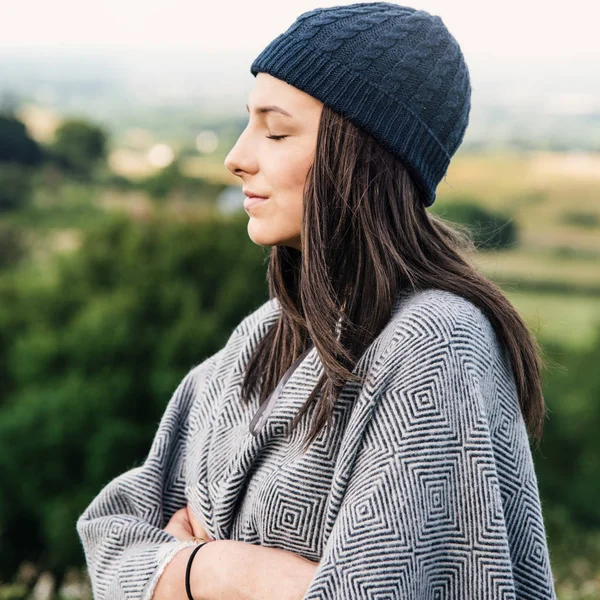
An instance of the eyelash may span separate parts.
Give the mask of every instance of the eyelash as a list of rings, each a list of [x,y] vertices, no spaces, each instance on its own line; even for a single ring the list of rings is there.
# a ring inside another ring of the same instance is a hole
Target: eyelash
[[[265,136],[269,139],[272,139],[276,141],[278,141],[287,137],[289,137],[285,135],[279,136],[274,136],[270,135],[272,136]]]

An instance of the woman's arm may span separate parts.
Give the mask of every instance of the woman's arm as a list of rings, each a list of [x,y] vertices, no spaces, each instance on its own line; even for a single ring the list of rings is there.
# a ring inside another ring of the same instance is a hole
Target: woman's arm
[[[287,551],[231,540],[214,540],[201,548],[194,557],[190,577],[190,586],[194,600],[209,600],[226,598],[230,600],[300,600],[304,595],[313,576],[318,564]],[[185,585],[185,576],[188,560],[195,547],[187,547],[177,553],[166,566],[160,577],[151,600],[187,600]],[[199,522],[188,505],[174,514],[165,528],[166,532],[170,533],[182,542],[189,541],[194,537],[212,539]]]
[[[190,586],[194,600],[291,600],[302,600],[319,564],[287,551],[276,548],[270,548],[234,540],[218,540],[207,544],[199,550],[193,559],[190,580]],[[188,547],[177,553],[165,568],[157,584],[152,600],[187,600],[185,585],[185,573],[188,560],[194,548]]]
[[[188,547],[176,553],[164,569],[155,587],[151,600],[187,600],[187,595],[185,585],[185,574],[188,560],[191,554],[194,550],[194,547]],[[201,600],[202,598],[196,578],[199,574],[201,563],[205,558],[205,553],[211,544],[206,544],[206,546],[197,552],[193,562],[190,583],[191,588],[194,600]]]
[[[184,378],[173,394],[161,419],[148,455],[143,464],[120,475],[107,484],[78,518],[76,527],[83,546],[95,600],[149,600],[164,566],[181,550],[193,546],[194,542],[190,540],[181,541],[171,533],[162,529],[174,506],[186,506],[184,477],[186,455],[185,442],[189,433],[189,414],[197,395],[217,364],[221,350],[191,370]]]

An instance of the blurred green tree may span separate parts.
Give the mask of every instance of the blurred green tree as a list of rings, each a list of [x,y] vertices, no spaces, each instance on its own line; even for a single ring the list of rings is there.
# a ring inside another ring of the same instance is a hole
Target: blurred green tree
[[[546,500],[551,504],[556,514],[561,513],[567,517],[569,522],[584,528],[600,528],[600,504],[597,499],[600,488],[600,437],[597,432],[600,421],[600,373],[598,366],[600,359],[600,327],[598,327],[595,341],[590,348],[577,352],[568,351],[554,344],[545,345],[546,353],[562,367],[551,370],[544,378],[544,394],[549,410],[549,414],[537,464],[540,487]]]
[[[24,124],[14,115],[4,113],[0,115],[0,163],[14,163],[18,165],[33,166],[39,165],[43,160],[44,154],[42,149],[35,140],[31,138]]]
[[[66,120],[57,128],[54,139],[50,147],[53,160],[63,167],[71,171],[76,175],[90,177],[97,166],[102,164],[106,159],[107,154],[108,134],[103,128],[80,118],[71,118]]]
[[[429,209],[436,214],[451,221],[467,226],[477,247],[482,250],[499,250],[516,246],[518,242],[518,228],[514,219],[502,213],[492,211],[482,206],[475,198],[461,198],[438,206],[434,205]]]
[[[4,211],[11,211],[23,208],[31,202],[34,185],[33,186],[34,168],[11,162],[0,163],[0,213]]]
[[[26,248],[23,237],[23,233],[21,229],[12,225],[0,222],[0,270],[16,266],[26,255]]]
[[[191,177],[187,175],[182,171],[181,162],[181,157],[177,157],[174,161],[154,174],[141,181],[139,186],[153,198],[159,200],[164,200],[174,193],[178,193],[183,197],[187,199],[195,199],[199,198],[208,199],[216,199],[219,194],[228,186],[222,183],[214,183],[205,179],[197,177]]]
[[[180,188],[184,180],[184,176],[181,171],[180,165],[178,160],[173,160],[171,163],[154,174],[146,178],[142,183],[141,187],[152,197],[156,199],[164,199],[174,190]]]
[[[68,565],[81,565],[83,560],[75,528],[75,519],[108,480],[144,459],[168,400],[186,371],[220,349],[242,318],[267,299],[263,249],[248,239],[246,215],[224,218],[219,215],[201,222],[174,223],[159,216],[148,222],[133,222],[117,215],[91,229],[77,254],[56,256],[52,265],[45,265],[43,276],[31,267],[18,275],[0,278],[0,306],[11,308],[0,311],[0,490],[0,579],[10,580],[19,562],[27,558],[60,574]]]

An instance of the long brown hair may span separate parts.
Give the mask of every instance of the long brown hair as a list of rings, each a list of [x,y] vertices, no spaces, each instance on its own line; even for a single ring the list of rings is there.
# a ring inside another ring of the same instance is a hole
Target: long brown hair
[[[318,131],[314,161],[307,175],[303,198],[302,252],[288,246],[272,246],[267,273],[270,298],[277,297],[282,309],[279,319],[257,346],[249,361],[243,381],[243,397],[249,401],[251,390],[260,385],[260,403],[264,402],[292,363],[312,341],[324,366],[324,373],[293,421],[292,431],[309,407],[316,402],[306,448],[314,441],[323,427],[331,425],[335,401],[347,380],[361,379],[352,371],[360,357],[389,321],[395,297],[402,289],[419,290],[435,288],[455,293],[471,301],[488,317],[500,340],[506,345],[513,365],[521,409],[528,432],[539,445],[546,411],[541,383],[542,350],[522,319],[498,286],[481,274],[467,260],[477,248],[468,229],[427,211],[423,203],[421,190],[401,160],[386,149],[365,131],[324,104]]]

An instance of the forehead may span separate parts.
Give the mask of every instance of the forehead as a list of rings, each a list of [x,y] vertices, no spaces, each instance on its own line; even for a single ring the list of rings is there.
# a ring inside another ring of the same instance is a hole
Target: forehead
[[[305,112],[310,112],[321,109],[322,103],[314,97],[282,80],[262,72],[257,74],[255,79],[254,86],[249,95],[248,100],[248,104],[251,110],[260,105],[274,104],[279,106],[293,115]]]

